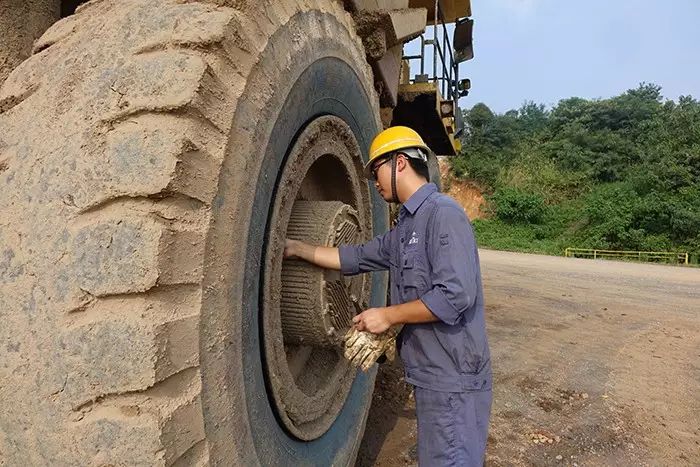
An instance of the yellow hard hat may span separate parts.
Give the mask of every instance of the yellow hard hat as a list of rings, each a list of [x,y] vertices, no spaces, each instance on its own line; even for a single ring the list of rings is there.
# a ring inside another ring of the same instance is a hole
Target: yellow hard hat
[[[386,129],[378,134],[371,143],[369,154],[369,159],[364,168],[365,177],[369,178],[372,164],[379,159],[387,155],[399,150],[411,148],[419,148],[425,151],[427,156],[430,150],[425,143],[419,134],[411,128],[403,126],[395,126]]]

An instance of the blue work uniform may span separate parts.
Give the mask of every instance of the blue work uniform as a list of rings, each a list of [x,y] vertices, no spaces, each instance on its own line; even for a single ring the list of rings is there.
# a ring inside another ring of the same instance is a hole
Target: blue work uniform
[[[478,252],[471,225],[462,208],[452,198],[438,192],[435,184],[429,183],[418,189],[402,206],[396,227],[363,245],[344,245],[339,248],[342,273],[348,275],[381,270],[390,270],[390,295],[392,305],[420,299],[437,318],[436,322],[405,325],[397,340],[397,348],[404,364],[406,381],[415,386],[416,409],[418,424],[418,448],[419,464],[428,466],[439,465],[483,466],[491,404],[492,376],[489,349],[485,326],[484,305]]]

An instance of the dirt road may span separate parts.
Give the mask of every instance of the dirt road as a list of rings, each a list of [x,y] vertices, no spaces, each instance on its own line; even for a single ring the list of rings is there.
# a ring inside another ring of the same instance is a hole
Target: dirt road
[[[700,465],[700,269],[655,265],[574,259],[482,250],[481,256],[494,375],[494,399],[487,456],[487,465]],[[400,379],[400,367],[382,368],[372,410],[357,465],[399,466],[415,464],[415,423],[413,401],[409,390]],[[387,397],[386,387],[402,389]]]

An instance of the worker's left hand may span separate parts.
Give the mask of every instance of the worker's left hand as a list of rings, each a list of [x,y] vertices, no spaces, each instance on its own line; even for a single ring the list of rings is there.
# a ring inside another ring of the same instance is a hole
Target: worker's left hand
[[[354,327],[349,330],[345,337],[345,348],[344,355],[353,365],[359,367],[364,371],[368,371],[383,354],[390,360],[394,360],[395,350],[395,339],[401,329],[400,325],[391,328],[383,333],[378,335],[363,331],[359,331]]]
[[[391,325],[387,315],[387,308],[370,308],[352,318],[356,330],[369,332],[375,334],[380,334],[386,331]]]

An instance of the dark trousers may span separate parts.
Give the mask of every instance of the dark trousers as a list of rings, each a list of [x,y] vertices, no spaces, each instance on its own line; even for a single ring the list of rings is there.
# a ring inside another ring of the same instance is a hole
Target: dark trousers
[[[420,467],[454,466],[483,467],[484,461],[493,391],[465,392],[441,392],[415,387],[415,396],[418,427],[418,458]]]

